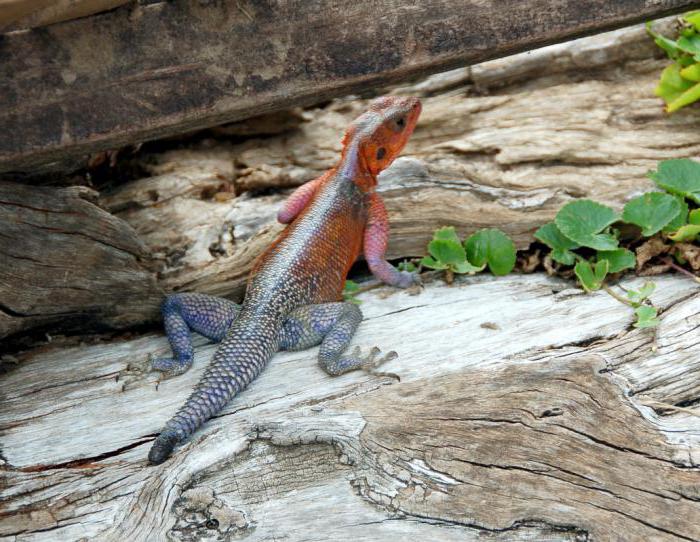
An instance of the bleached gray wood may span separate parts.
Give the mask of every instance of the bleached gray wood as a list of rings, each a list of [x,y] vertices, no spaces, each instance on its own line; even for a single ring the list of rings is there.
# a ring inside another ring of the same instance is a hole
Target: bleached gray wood
[[[660,276],[653,301],[664,311],[659,331],[631,329],[632,311],[602,292],[586,295],[559,280],[534,275],[463,280],[450,287],[436,281],[417,296],[382,288],[361,295],[365,319],[354,342],[360,345],[396,349],[401,356],[385,368],[400,375],[402,382],[355,373],[332,379],[316,367],[315,350],[277,355],[252,386],[163,465],[149,468],[144,460],[152,437],[187,395],[215,349],[200,343],[193,370],[156,388],[152,377],[123,392],[115,377],[130,362],[167,350],[167,342],[159,334],[72,349],[58,346],[24,356],[15,370],[2,377],[3,401],[0,422],[4,469],[0,534],[22,540],[77,540],[83,537],[105,540],[212,540],[219,536],[263,541],[282,537],[292,540],[384,539],[403,536],[447,539],[542,540],[617,539],[620,533],[649,540],[691,540],[700,536],[695,518],[700,511],[700,417],[683,411],[661,416],[645,404],[650,398],[670,403],[698,392],[700,339],[691,329],[700,305],[697,285],[680,276]],[[637,279],[624,283],[628,288],[642,283]]]

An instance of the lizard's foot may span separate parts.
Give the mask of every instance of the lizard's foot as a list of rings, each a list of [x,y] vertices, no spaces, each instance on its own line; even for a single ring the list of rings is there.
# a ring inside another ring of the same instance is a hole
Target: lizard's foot
[[[401,271],[397,271],[394,281],[392,285],[396,287],[404,289],[414,287],[420,287],[422,284],[422,280],[419,274],[415,272]]]
[[[155,383],[157,388],[161,380],[167,379],[182,374],[187,371],[192,364],[192,359],[187,359],[179,360],[172,358],[156,358],[150,353],[145,361],[137,362],[132,362],[128,364],[126,368],[117,375],[116,380],[122,384],[122,392],[134,388],[136,383],[146,380],[150,374],[157,373]]]
[[[330,375],[338,375],[355,370],[361,369],[375,376],[387,376],[400,381],[400,377],[394,373],[382,372],[376,370],[380,365],[397,358],[398,354],[392,351],[383,356],[379,356],[381,350],[377,347],[373,347],[366,357],[361,356],[361,347],[357,346],[350,355],[342,355],[334,359],[322,362],[322,366]]]
[[[192,358],[186,359],[182,359],[159,357],[159,358],[149,355],[150,370],[161,372],[165,380],[166,379],[183,374],[192,366]]]
[[[123,392],[135,388],[137,384],[145,380],[151,372],[151,357],[150,354],[146,360],[139,362],[131,362],[127,364],[126,368],[118,373],[116,377],[116,382],[121,384],[121,391]]]
[[[393,378],[400,382],[400,378],[396,373],[376,371],[376,370],[380,365],[398,358],[397,352],[391,351],[380,357],[381,351],[378,347],[374,346],[371,349],[368,355],[365,359],[360,368],[370,374],[377,376],[385,376]],[[353,353],[354,358],[360,355],[360,348],[356,347]]]

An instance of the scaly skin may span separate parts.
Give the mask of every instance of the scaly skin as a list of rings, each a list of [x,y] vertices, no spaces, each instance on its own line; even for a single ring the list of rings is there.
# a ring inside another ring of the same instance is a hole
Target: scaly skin
[[[385,97],[375,101],[367,112],[354,121],[346,132],[342,156],[338,165],[317,179],[302,186],[290,197],[278,217],[281,222],[290,224],[279,237],[258,259],[250,275],[245,299],[241,307],[223,299],[196,294],[178,294],[167,298],[163,307],[166,330],[175,354],[174,358],[153,360],[152,368],[171,375],[182,373],[191,366],[193,353],[189,329],[221,342],[210,365],[191,395],[157,437],[149,454],[150,463],[162,463],[175,447],[219,411],[257,376],[275,352],[281,349],[297,350],[320,344],[319,363],[331,375],[376,365],[376,348],[367,359],[343,354],[362,318],[359,308],[349,303],[339,303],[348,270],[363,250],[370,269],[382,281],[398,287],[407,287],[417,281],[415,275],[395,270],[384,258],[388,235],[386,211],[380,198],[374,191],[378,174],[396,158],[414,129],[422,106],[416,98]],[[384,360],[395,357],[393,351]]]

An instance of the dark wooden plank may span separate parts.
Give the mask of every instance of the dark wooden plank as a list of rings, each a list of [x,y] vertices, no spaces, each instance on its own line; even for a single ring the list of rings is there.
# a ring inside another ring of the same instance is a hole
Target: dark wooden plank
[[[89,200],[96,198],[96,193],[83,187],[57,189],[52,187],[34,187],[12,183],[0,183],[0,310],[0,338],[34,328],[51,326],[52,333],[79,329],[84,332],[140,324],[157,318],[162,292],[156,283],[154,274],[143,265],[150,257],[134,231],[127,223],[103,210]]]
[[[685,0],[439,0],[406,2],[394,0],[250,1],[192,2],[179,0],[123,6],[110,12],[0,37],[0,171],[28,171],[68,157],[78,158],[90,152],[252,116],[285,107],[318,102],[339,95],[479,61],[700,6],[700,2]]]
[[[43,26],[90,15],[111,9],[126,3],[132,0],[0,0],[0,31],[18,30]]]

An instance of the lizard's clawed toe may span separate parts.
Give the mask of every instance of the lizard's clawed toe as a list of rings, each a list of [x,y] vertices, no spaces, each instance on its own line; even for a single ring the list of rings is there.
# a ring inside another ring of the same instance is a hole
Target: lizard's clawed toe
[[[393,378],[400,382],[400,378],[396,373],[376,371],[376,368],[383,364],[398,358],[397,352],[391,351],[380,357],[381,351],[378,347],[374,346],[370,351],[367,357],[360,367],[370,374],[377,376],[385,376]],[[359,348],[357,346],[355,351],[359,352]]]
[[[127,364],[126,368],[118,373],[115,380],[121,384],[121,391],[123,392],[137,387],[137,384],[145,380],[147,376],[151,371],[152,361],[152,356],[149,356],[146,360],[139,362],[131,362]]]

